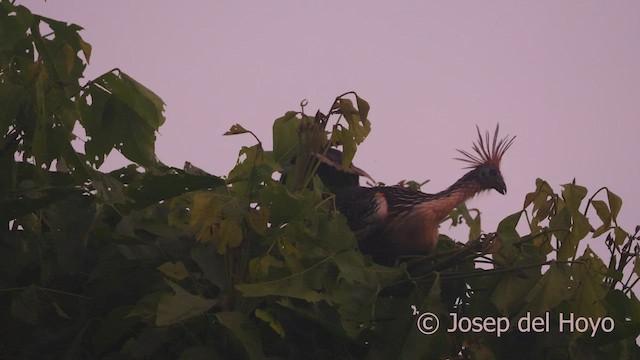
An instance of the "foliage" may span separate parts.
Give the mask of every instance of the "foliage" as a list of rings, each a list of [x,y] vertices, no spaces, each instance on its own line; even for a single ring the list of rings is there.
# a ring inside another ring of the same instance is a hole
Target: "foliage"
[[[164,104],[154,93],[118,69],[80,85],[92,48],[78,34],[80,27],[42,17],[5,0],[0,3],[0,163],[0,257],[0,352],[4,357],[210,358],[495,358],[563,359],[568,358],[639,358],[635,337],[640,333],[640,303],[632,290],[639,277],[638,231],[626,231],[616,223],[623,201],[606,187],[598,191],[585,202],[588,189],[570,182],[557,194],[549,184],[538,178],[535,191],[526,195],[523,210],[504,218],[495,233],[481,235],[478,213],[461,207],[449,216],[453,225],[469,224],[471,241],[463,245],[443,235],[435,252],[388,267],[377,265],[361,254],[344,218],[334,210],[333,198],[316,175],[315,152],[341,145],[346,167],[371,128],[368,103],[353,92],[338,96],[327,115],[288,112],[273,123],[273,150],[265,150],[253,132],[235,124],[226,135],[252,134],[258,143],[241,148],[236,165],[226,177],[216,177],[187,163],[184,169],[167,167],[155,158],[155,133],[164,122]],[[513,329],[499,337],[491,333],[439,331],[429,336],[419,333],[411,305],[418,311],[436,313],[447,328],[451,326],[449,312],[459,316],[508,317],[513,323],[524,316],[571,314],[593,318],[609,316],[615,321],[615,330],[608,332],[559,331],[527,333]],[[106,173],[97,170],[113,148],[133,162],[129,166]],[[606,263],[585,244],[590,235],[608,246],[610,253]]]

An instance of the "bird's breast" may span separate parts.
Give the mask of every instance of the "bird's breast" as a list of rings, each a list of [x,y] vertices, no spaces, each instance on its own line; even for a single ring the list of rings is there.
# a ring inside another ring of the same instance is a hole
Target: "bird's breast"
[[[450,214],[453,209],[466,199],[467,195],[462,191],[453,191],[445,196],[427,201],[417,205],[410,211],[389,223],[386,230],[386,235],[393,243],[399,255],[408,254],[424,254],[436,246],[439,232],[439,225],[446,216]]]
[[[386,231],[386,235],[393,244],[398,255],[421,254],[425,254],[436,245],[440,220],[436,217],[434,212],[429,209],[420,211],[413,211],[387,226]]]

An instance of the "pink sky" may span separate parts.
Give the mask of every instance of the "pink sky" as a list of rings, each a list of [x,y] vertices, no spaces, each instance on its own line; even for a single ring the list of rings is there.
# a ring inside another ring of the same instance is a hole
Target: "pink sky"
[[[451,184],[465,172],[454,149],[468,149],[475,137],[475,125],[492,130],[498,121],[503,131],[518,137],[502,162],[508,189],[506,197],[492,191],[470,202],[483,211],[485,231],[494,231],[498,221],[521,208],[525,194],[533,190],[536,177],[547,179],[556,191],[574,178],[592,192],[605,185],[624,199],[620,224],[631,232],[640,221],[640,207],[638,143],[640,108],[640,1],[549,1],[460,1],[352,2],[333,1],[311,2],[199,2],[121,1],[72,0],[18,1],[38,14],[83,25],[82,36],[95,47],[86,76],[91,79],[117,66],[151,89],[165,100],[167,120],[157,141],[157,154],[164,163],[181,168],[186,160],[214,174],[223,176],[233,166],[240,146],[254,144],[250,136],[222,137],[232,124],[239,123],[254,131],[270,149],[272,121],[288,110],[298,110],[301,99],[308,99],[307,112],[326,111],[335,96],[353,89],[371,104],[372,133],[358,152],[355,162],[377,180],[392,184],[402,179],[431,180],[422,190],[435,193]],[[110,165],[123,166],[117,158]]]

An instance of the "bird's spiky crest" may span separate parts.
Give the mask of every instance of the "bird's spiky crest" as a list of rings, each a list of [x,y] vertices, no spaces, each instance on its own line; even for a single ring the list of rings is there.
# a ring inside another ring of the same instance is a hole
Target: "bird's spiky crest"
[[[469,168],[474,168],[483,165],[493,165],[498,168],[500,168],[500,163],[503,155],[512,144],[516,136],[511,137],[507,136],[499,140],[498,141],[499,125],[498,123],[492,140],[491,142],[489,131],[486,132],[484,138],[483,138],[477,125],[478,140],[472,147],[476,154],[471,153],[463,150],[456,150],[465,156],[462,158],[456,158],[456,159],[470,164]]]

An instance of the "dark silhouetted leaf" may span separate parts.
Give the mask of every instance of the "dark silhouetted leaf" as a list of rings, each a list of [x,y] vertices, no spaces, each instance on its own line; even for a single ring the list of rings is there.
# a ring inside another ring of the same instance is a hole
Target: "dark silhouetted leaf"
[[[608,198],[609,206],[611,210],[611,217],[613,221],[616,221],[619,213],[622,206],[622,200],[619,196],[612,192],[608,190],[607,189],[607,194]]]
[[[285,332],[281,324],[276,320],[266,311],[260,309],[256,309],[255,312],[256,317],[266,322],[281,338],[285,338]]]
[[[523,212],[517,212],[507,217],[500,222],[498,226],[497,231],[500,237],[503,242],[512,242],[521,238],[516,229],[516,227]]]
[[[298,129],[301,123],[300,119],[296,117],[297,113],[295,112],[287,112],[284,116],[274,121],[273,128],[273,153],[275,161],[279,163],[283,166],[288,165],[289,160],[296,154],[299,145],[298,138]]]
[[[275,184],[260,191],[259,197],[261,206],[266,206],[269,210],[269,220],[273,226],[279,226],[299,216],[302,210],[305,206],[304,199],[301,198],[289,192],[287,188],[279,184]]]
[[[528,293],[524,298],[525,306],[515,318],[520,318],[530,311],[532,316],[539,316],[559,305],[563,301],[569,299],[575,289],[572,282],[570,270],[564,264],[553,264],[542,277]]]
[[[239,246],[242,242],[243,237],[242,230],[238,224],[234,220],[230,219],[223,219],[219,224],[219,238],[215,239],[217,246],[217,251],[221,254],[225,254],[229,248],[234,248]]]
[[[249,131],[247,130],[242,126],[238,124],[234,124],[230,129],[230,130],[224,133],[223,135],[234,135],[248,133]]]
[[[260,341],[260,336],[257,330],[246,315],[236,311],[229,312],[220,312],[216,313],[216,317],[221,324],[229,330],[242,345],[246,354],[249,359],[263,359],[265,358]]]
[[[157,269],[165,275],[173,279],[178,280],[182,280],[189,277],[189,273],[183,263],[184,262],[178,261],[180,262],[167,262],[159,266]]]
[[[157,314],[155,322],[156,326],[167,326],[181,322],[199,315],[208,310],[216,304],[216,301],[199,296],[193,295],[175,283],[167,281],[173,290],[175,294],[165,295],[158,304]]]

